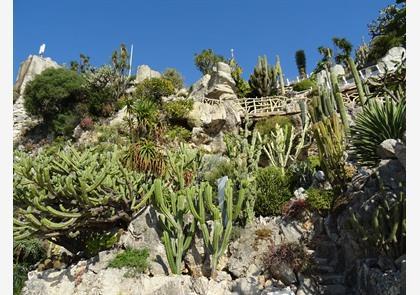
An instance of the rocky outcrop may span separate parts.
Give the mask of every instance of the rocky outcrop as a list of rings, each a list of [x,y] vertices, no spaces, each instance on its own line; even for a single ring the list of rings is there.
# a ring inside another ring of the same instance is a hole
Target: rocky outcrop
[[[30,55],[25,61],[21,63],[15,85],[14,84],[14,89],[18,97],[13,106],[13,141],[17,142],[22,134],[27,130],[32,127],[39,123],[39,120],[34,119],[29,117],[24,108],[24,103],[23,94],[26,86],[29,81],[33,80],[35,76],[39,74],[43,71],[48,68],[58,68],[60,67],[56,62],[49,58],[45,58],[35,55]]]
[[[387,70],[390,71],[394,70],[396,66],[398,66],[406,56],[406,52],[405,48],[401,47],[392,47],[383,58],[379,59],[377,64],[382,73],[383,72]]]
[[[188,97],[189,99],[193,99],[195,101],[203,101],[206,96],[208,88],[209,80],[210,82],[211,75],[207,74],[203,76],[200,79],[194,83],[191,88],[191,91]]]
[[[155,78],[160,78],[161,76],[161,74],[157,71],[153,70],[147,65],[140,65],[139,67],[138,65],[137,72],[135,82],[139,83],[146,79]]]

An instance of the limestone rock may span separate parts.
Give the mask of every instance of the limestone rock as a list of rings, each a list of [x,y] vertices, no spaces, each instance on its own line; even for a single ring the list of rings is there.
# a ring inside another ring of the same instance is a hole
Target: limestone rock
[[[157,71],[153,70],[147,65],[140,65],[137,69],[136,82],[139,83],[146,79],[155,78],[160,78],[161,76],[161,74]]]
[[[403,58],[407,57],[406,56],[406,52],[405,48],[401,47],[394,47],[390,49],[389,50],[385,56],[378,61],[378,66],[383,73],[386,70],[390,71],[394,70],[395,67],[402,62]]]
[[[397,140],[393,139],[388,139],[386,140],[385,140],[378,146],[377,151],[378,156],[382,159],[391,159],[396,157],[395,154],[395,149],[397,144]]]
[[[230,66],[222,62],[218,62],[216,67],[216,71],[211,75],[211,78],[208,84],[208,89],[206,97],[221,100],[232,99],[236,98],[235,89],[235,82],[231,75],[231,71]]]
[[[395,147],[395,154],[397,158],[403,166],[405,169],[406,167],[406,145],[398,142]]]
[[[335,73],[336,77],[345,75],[345,71],[343,66],[339,64],[335,64],[337,65],[334,65],[331,69],[333,73]]]
[[[150,250],[149,255],[151,263],[149,268],[150,274],[157,275],[169,274],[169,265],[166,258],[166,254],[164,246],[160,239],[160,231],[158,224],[157,213],[152,207],[148,206],[129,224],[128,231],[122,234],[120,238],[119,244],[126,248],[133,248],[137,249],[146,248]]]
[[[110,126],[116,126],[124,123],[125,121],[125,119],[128,115],[127,111],[127,107],[125,106],[120,110],[111,118],[110,123],[109,121]]]
[[[191,140],[194,145],[204,150],[209,153],[222,153],[226,151],[226,145],[223,139],[224,133],[220,131],[220,132],[213,136],[206,133],[204,129],[200,127],[194,127],[192,131],[192,135]]]
[[[192,89],[191,92],[188,97],[189,99],[193,99],[195,101],[203,101],[206,96],[208,88],[208,85],[211,77],[208,73],[202,77],[196,82],[192,85]]]
[[[187,120],[190,127],[201,127],[206,129],[206,133],[216,134],[221,130],[225,123],[227,117],[225,108],[220,104],[211,105],[209,104],[198,102],[194,102],[192,109],[187,116]]]

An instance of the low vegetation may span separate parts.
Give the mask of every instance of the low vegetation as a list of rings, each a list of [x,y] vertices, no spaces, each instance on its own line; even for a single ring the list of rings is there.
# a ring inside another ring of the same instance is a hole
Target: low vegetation
[[[108,264],[108,267],[113,268],[124,268],[128,269],[124,276],[129,277],[133,277],[140,274],[145,272],[149,265],[149,249],[127,249],[121,253],[117,254],[115,258]]]

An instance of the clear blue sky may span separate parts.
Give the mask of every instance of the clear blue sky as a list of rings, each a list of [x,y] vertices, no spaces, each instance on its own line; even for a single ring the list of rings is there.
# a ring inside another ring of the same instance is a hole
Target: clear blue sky
[[[248,79],[259,55],[267,54],[270,62],[274,63],[276,54],[280,55],[284,74],[292,80],[298,74],[293,56],[297,49],[305,49],[308,72],[312,70],[319,58],[317,48],[321,45],[332,46],[331,41],[332,36],[345,37],[355,45],[360,44],[362,36],[369,40],[367,24],[378,17],[379,10],[395,1],[372,1],[360,0],[346,1],[328,0],[324,1],[246,0],[130,0],[122,1],[100,0],[14,0],[14,77],[16,77],[19,65],[29,54],[37,54],[40,44],[46,43],[46,55],[60,63],[68,64],[72,60],[78,60],[80,52],[91,56],[91,64],[98,65],[110,62],[111,52],[124,42],[128,46],[134,43],[133,65],[148,64],[154,69],[161,71],[168,67],[174,67],[182,73],[187,84],[191,84],[202,76],[193,63],[193,54],[210,47],[220,54],[230,57],[230,49],[234,47],[236,60],[244,69],[244,78]]]

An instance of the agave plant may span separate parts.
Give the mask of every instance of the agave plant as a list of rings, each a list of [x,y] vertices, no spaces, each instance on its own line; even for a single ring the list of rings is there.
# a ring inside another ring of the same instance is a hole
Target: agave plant
[[[355,125],[351,129],[352,138],[351,138],[352,150],[359,161],[368,166],[373,166],[378,163],[379,157],[377,154],[377,148],[385,139],[403,139],[406,128],[406,103],[404,99],[397,102],[388,99],[383,102],[376,100],[372,100],[363,110],[358,116],[355,121]]]
[[[123,160],[127,166],[134,170],[139,171],[146,173],[150,173],[156,175],[162,175],[165,170],[165,160],[164,156],[152,141],[146,140],[142,140],[139,142],[135,143],[130,146]]]

